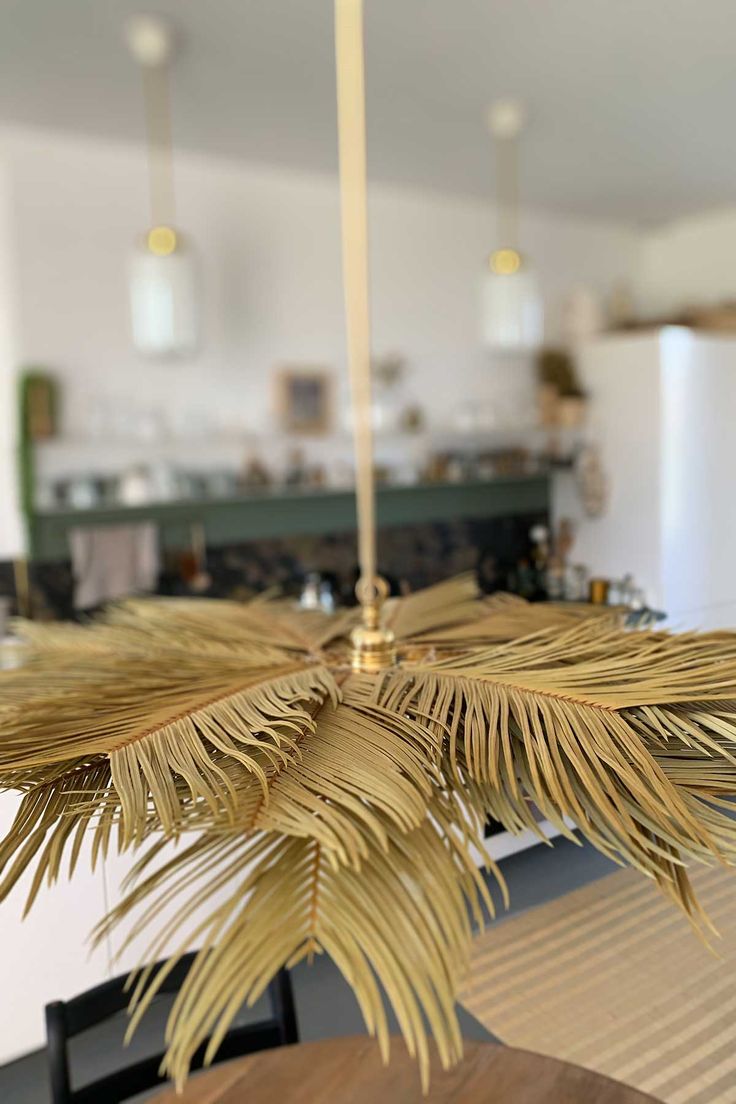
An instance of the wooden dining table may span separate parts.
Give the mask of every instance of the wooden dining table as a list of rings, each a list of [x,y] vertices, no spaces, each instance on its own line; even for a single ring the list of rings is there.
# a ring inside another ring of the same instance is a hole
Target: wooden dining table
[[[592,1072],[555,1059],[512,1048],[481,1042],[466,1042],[464,1061],[447,1073],[433,1060],[429,1094],[423,1096],[416,1063],[409,1057],[400,1039],[392,1040],[390,1064],[383,1066],[377,1044],[368,1037],[345,1037],[273,1049],[228,1062],[206,1072],[193,1075],[179,1096],[170,1088],[152,1097],[150,1104],[654,1104],[654,1098]]]

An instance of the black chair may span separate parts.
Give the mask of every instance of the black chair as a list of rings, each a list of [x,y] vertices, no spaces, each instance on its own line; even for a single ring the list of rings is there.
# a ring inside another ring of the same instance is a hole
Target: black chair
[[[126,1009],[131,995],[125,991],[126,974],[103,983],[68,1001],[48,1004],[45,1009],[48,1055],[52,1104],[117,1104],[166,1082],[158,1071],[164,1054],[160,1053],[145,1058],[80,1088],[72,1088],[68,1043],[70,1039],[100,1024]],[[292,989],[288,971],[282,970],[268,986],[273,1015],[268,1019],[232,1027],[224,1039],[215,1057],[217,1062],[261,1050],[299,1042]],[[178,993],[195,956],[193,952],[183,958],[162,984],[160,994]],[[206,1043],[194,1055],[192,1069],[202,1068]],[[139,1030],[145,1030],[145,1017]]]

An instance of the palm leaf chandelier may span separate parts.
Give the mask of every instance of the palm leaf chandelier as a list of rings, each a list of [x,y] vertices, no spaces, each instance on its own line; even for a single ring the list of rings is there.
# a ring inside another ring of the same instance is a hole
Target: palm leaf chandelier
[[[359,609],[331,615],[297,610],[283,601],[129,600],[85,627],[26,625],[27,661],[0,680],[0,783],[20,794],[18,814],[0,849],[0,898],[31,868],[29,908],[39,891],[90,852],[96,864],[112,849],[140,851],[120,905],[99,924],[97,938],[124,924],[128,941],[149,932],[148,962],[176,947],[163,969],[141,968],[132,985],[132,1029],[183,952],[200,948],[170,1015],[166,1071],[181,1084],[196,1049],[207,1039],[210,1059],[243,1002],[255,1002],[277,970],[322,953],[330,955],[356,994],[368,1028],[388,1055],[387,1001],[427,1083],[430,1031],[445,1067],[462,1057],[454,1000],[467,968],[473,927],[494,904],[471,855],[489,815],[511,832],[537,828],[530,801],[568,837],[570,820],[603,854],[636,868],[668,894],[702,933],[709,926],[688,883],[688,863],[736,863],[736,821],[730,816],[736,784],[736,633],[680,634],[626,629],[615,611],[479,596],[472,578],[460,578],[401,599],[387,599],[376,569],[371,440],[362,20],[361,0],[335,0],[345,286],[355,421],[360,566]],[[156,861],[170,840],[180,844],[165,864]]]

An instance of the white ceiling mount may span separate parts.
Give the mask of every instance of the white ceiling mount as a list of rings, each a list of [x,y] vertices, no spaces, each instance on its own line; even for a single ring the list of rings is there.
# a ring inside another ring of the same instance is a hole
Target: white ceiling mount
[[[134,58],[140,65],[151,68],[166,65],[170,60],[173,52],[174,34],[170,23],[161,17],[149,14],[138,14],[127,20],[125,26],[125,37],[129,48]]]
[[[502,140],[517,138],[527,122],[527,111],[525,105],[519,100],[511,98],[505,98],[494,101],[487,110],[487,123],[489,131],[494,138]]]

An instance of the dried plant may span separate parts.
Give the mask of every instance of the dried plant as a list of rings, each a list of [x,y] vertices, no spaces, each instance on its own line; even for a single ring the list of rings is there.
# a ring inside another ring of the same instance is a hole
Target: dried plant
[[[144,966],[132,987],[133,1027],[182,953],[200,948],[171,1012],[165,1070],[181,1084],[197,1047],[207,1039],[210,1058],[243,1002],[254,1002],[279,968],[323,952],[331,956],[358,997],[368,1028],[388,1050],[387,999],[427,1084],[429,1029],[446,1066],[462,1053],[454,1001],[467,965],[473,927],[494,904],[472,858],[488,815],[513,832],[537,828],[530,801],[567,836],[569,820],[605,854],[658,882],[701,931],[707,924],[688,883],[687,863],[735,862],[736,820],[730,815],[736,782],[736,634],[684,635],[625,630],[614,613],[578,606],[534,606],[509,598],[483,601],[468,577],[384,605],[377,570],[371,427],[362,20],[362,0],[336,0],[337,74],[347,328],[355,427],[360,611],[329,615],[295,610],[283,602],[131,601],[87,627],[26,626],[27,663],[0,676],[0,784],[23,794],[15,821],[0,848],[0,899],[33,867],[29,908],[44,881],[56,881],[66,858],[72,873],[89,836],[93,865],[111,849],[142,849],[121,904],[99,925],[98,938],[125,921],[129,940],[150,929],[149,962],[176,941],[177,949],[158,974]],[[191,839],[159,869],[154,862],[166,841]]]
[[[513,832],[536,827],[530,801],[568,837],[570,820],[604,853],[655,880],[701,929],[706,923],[687,881],[687,862],[735,861],[736,824],[729,815],[736,774],[736,634],[677,635],[623,629],[615,613],[582,606],[530,605],[517,599],[482,600],[468,577],[389,603],[387,618],[398,638],[398,664],[371,675],[352,671],[349,635],[358,615],[301,612],[282,602],[130,601],[86,627],[26,625],[27,663],[0,679],[0,780],[23,794],[16,820],[0,848],[3,898],[30,865],[34,870],[29,906],[44,882],[59,878],[65,858],[73,872],[89,835],[93,863],[110,849],[143,848],[124,900],[99,928],[98,938],[125,920],[132,937],[151,929],[150,962],[176,939],[178,956],[196,945],[200,951],[171,1014],[167,1071],[181,1082],[194,1050],[208,1037],[210,1056],[244,1000],[254,1002],[279,967],[324,952],[332,957],[356,993],[368,1027],[389,1047],[382,989],[426,1078],[428,1026],[446,1064],[458,1059],[461,1048],[453,1001],[467,965],[472,927],[493,904],[470,854],[489,815]],[[164,978],[143,969],[132,992],[135,1024]],[[163,868],[150,870],[164,840],[191,838]],[[161,910],[178,901],[173,922]]]

